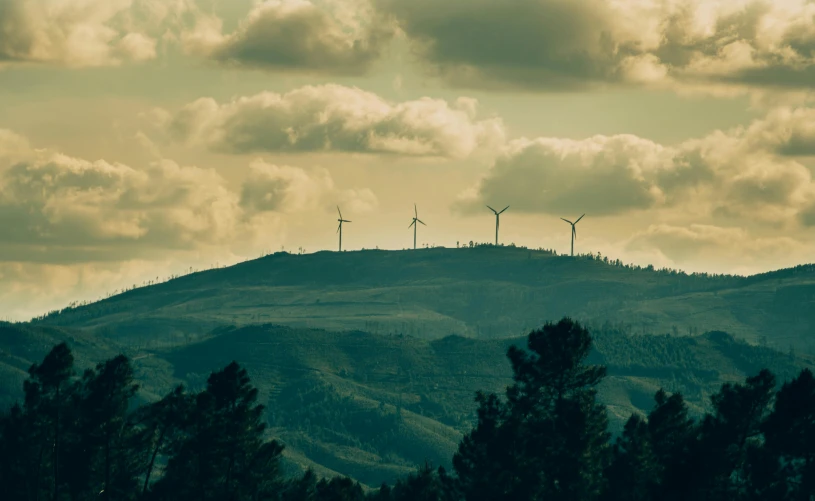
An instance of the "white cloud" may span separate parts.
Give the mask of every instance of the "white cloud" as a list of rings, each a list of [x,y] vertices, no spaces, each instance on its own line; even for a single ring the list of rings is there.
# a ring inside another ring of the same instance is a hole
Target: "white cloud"
[[[815,154],[810,142],[815,136],[815,113],[811,108],[776,109],[748,127],[739,127],[729,131],[717,131],[699,139],[691,139],[674,146],[665,146],[632,135],[600,136],[579,140],[552,138],[522,139],[511,141],[479,184],[464,191],[454,207],[463,211],[480,211],[484,203],[511,203],[516,211],[561,215],[565,213],[587,212],[597,216],[658,209],[679,210],[698,218],[780,225],[813,224],[809,215],[815,205],[815,184],[812,173],[797,157]]]
[[[742,267],[748,267],[771,261],[788,261],[792,263],[806,260],[806,253],[812,250],[794,238],[776,236],[764,237],[753,234],[740,227],[723,227],[710,225],[692,224],[685,227],[662,224],[657,224],[633,235],[626,244],[626,251],[637,252],[657,251],[673,263],[683,266],[691,265],[697,267],[702,264],[708,269],[730,269],[735,258]]]
[[[242,187],[241,204],[246,210],[253,212],[278,211],[286,213],[300,212],[310,210],[333,211],[335,205],[342,205],[357,213],[372,211],[378,204],[377,196],[369,189],[338,189],[328,171],[322,168],[316,168],[308,170],[289,166],[279,166],[257,159],[250,164],[250,173]]]
[[[427,98],[392,104],[375,94],[353,87],[329,84],[320,86],[307,86],[282,94],[267,92],[221,104],[210,98],[200,98],[173,115],[165,128],[177,139],[201,143],[216,151],[234,153],[331,151],[464,158],[480,150],[490,150],[504,142],[505,132],[502,121],[496,118],[475,120],[476,100],[463,98],[451,105],[442,100]]]
[[[267,228],[283,215],[306,209],[333,210],[333,204],[344,203],[360,211],[373,208],[378,201],[369,189],[338,189],[326,170],[317,168],[310,171],[294,167],[278,167],[258,160],[252,163],[241,194],[232,190],[215,170],[182,165],[162,157],[140,168],[104,160],[90,161],[46,150],[30,150],[24,138],[9,131],[0,130],[0,223],[6,229],[0,251],[6,261],[72,262],[115,261],[137,257],[157,256],[167,252],[213,248],[230,248],[254,242],[261,227]]]
[[[0,68],[4,65],[24,63],[55,64],[69,67],[88,67],[118,65],[127,61],[143,61],[155,58],[157,41],[164,31],[178,26],[181,14],[193,7],[191,0],[3,0],[0,4]]]

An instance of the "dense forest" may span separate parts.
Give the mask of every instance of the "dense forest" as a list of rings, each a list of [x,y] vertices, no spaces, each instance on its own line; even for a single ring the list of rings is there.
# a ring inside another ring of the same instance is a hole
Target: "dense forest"
[[[291,427],[362,438],[361,445],[385,449],[399,429],[400,414],[378,409],[359,414],[342,398],[319,386],[286,387],[276,400],[287,409],[284,413],[258,404],[258,394],[245,369],[235,362],[211,374],[197,392],[179,385],[158,401],[140,404],[136,397],[138,386],[131,361],[122,354],[76,375],[72,351],[65,342],[54,347],[41,362],[30,367],[22,401],[0,414],[0,490],[7,501],[157,500],[189,501],[410,500],[467,501],[520,500],[606,501],[687,500],[811,500],[815,494],[815,378],[809,370],[778,375],[758,366],[744,382],[725,383],[711,398],[711,412],[693,418],[681,394],[658,391],[647,415],[633,414],[618,437],[609,434],[607,409],[597,401],[597,388],[606,375],[606,367],[589,357],[594,340],[588,329],[568,317],[528,333],[526,349],[512,346],[507,350],[513,381],[503,394],[477,392],[475,424],[460,442],[449,472],[425,462],[412,475],[370,491],[349,477],[321,478],[311,471],[291,478],[281,468],[282,443],[270,436],[266,425],[282,421]],[[686,358],[687,354],[667,351],[659,356]],[[334,424],[313,428],[313,420]]]

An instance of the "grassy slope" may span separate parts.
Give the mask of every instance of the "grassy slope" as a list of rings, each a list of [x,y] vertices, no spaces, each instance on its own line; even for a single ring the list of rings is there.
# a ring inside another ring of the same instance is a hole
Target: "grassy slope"
[[[434,249],[415,251],[324,252],[300,256],[280,253],[227,268],[196,273],[161,284],[135,290],[49,318],[44,323],[52,325],[87,327],[131,345],[157,343],[171,344],[199,337],[218,326],[269,323],[340,330],[358,329],[376,333],[402,333],[418,337],[437,338],[452,334],[484,338],[514,337],[544,322],[567,315],[586,321],[608,321],[624,323],[634,332],[683,334],[718,329],[755,343],[764,335],[769,343],[785,350],[792,343],[800,350],[815,352],[810,334],[815,326],[815,269],[786,270],[747,278],[685,276],[616,267],[597,260],[553,256],[547,253],[516,248],[483,247],[472,249]]]

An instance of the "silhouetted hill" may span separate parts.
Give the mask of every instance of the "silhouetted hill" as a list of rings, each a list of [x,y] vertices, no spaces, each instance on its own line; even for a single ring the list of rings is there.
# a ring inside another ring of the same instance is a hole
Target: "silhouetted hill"
[[[152,343],[176,344],[199,338],[219,326],[268,323],[334,330],[361,330],[380,334],[399,333],[430,339],[454,334],[478,338],[505,338],[519,335],[545,322],[567,316],[590,322],[610,321],[636,333],[685,335],[718,329],[754,343],[766,342],[785,351],[792,344],[800,351],[815,352],[811,334],[815,325],[815,267],[809,265],[748,277],[714,276],[629,267],[595,258],[556,256],[549,252],[510,247],[481,246],[476,248],[393,251],[320,252],[306,255],[279,253],[226,268],[198,272],[163,283],[135,289],[87,306],[65,310],[38,322],[47,325],[89,328],[107,337],[134,345]]]

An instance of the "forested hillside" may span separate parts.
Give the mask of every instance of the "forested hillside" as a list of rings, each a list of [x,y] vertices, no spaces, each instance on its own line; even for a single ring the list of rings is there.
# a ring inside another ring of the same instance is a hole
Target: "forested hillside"
[[[477,390],[500,391],[511,382],[511,368],[504,355],[509,347],[526,343],[523,337],[489,340],[450,336],[432,341],[408,336],[301,329],[271,325],[224,328],[185,346],[132,349],[72,329],[4,324],[0,330],[3,378],[0,388],[4,407],[20,397],[27,369],[59,341],[66,340],[74,351],[77,367],[83,370],[122,351],[130,357],[140,388],[135,398],[141,402],[155,401],[179,383],[197,392],[205,388],[208,375],[236,360],[247,370],[259,392],[259,401],[267,406],[266,422],[270,434],[287,444],[284,464],[295,472],[310,467],[323,474],[343,473],[372,486],[407,474],[425,459],[447,467],[457,443],[474,422],[473,396]],[[599,386],[599,399],[607,406],[611,432],[618,433],[631,413],[645,414],[653,404],[653,394],[660,388],[682,392],[692,414],[699,415],[710,406],[709,398],[725,382],[737,381],[767,366],[781,379],[791,378],[800,368],[811,367],[810,358],[751,345],[716,331],[695,337],[645,336],[629,333],[623,327],[606,324],[590,328],[595,342],[588,361],[608,366],[608,375]]]
[[[715,276],[628,266],[594,255],[574,257],[558,256],[550,252],[513,247],[477,246],[472,248],[393,251],[322,252],[304,255],[279,253],[226,268],[203,271],[134,289],[94,303],[64,310],[37,321],[46,325],[89,328],[101,335],[130,345],[183,343],[199,338],[221,326],[240,326],[266,323],[333,330],[359,330],[379,334],[403,334],[431,340],[453,334],[484,339],[517,337],[545,322],[567,315],[591,323],[609,322],[624,325],[630,333],[692,335],[719,329],[756,344],[765,343],[785,351],[793,344],[797,350],[815,354],[811,333],[815,325],[815,268],[810,265],[749,277]]]
[[[511,370],[501,391],[479,390],[469,408],[475,413],[440,466],[429,458],[442,452],[416,435],[400,398],[393,413],[382,400],[376,408],[365,408],[358,396],[338,394],[329,382],[290,382],[269,397],[269,406],[261,405],[260,392],[246,368],[233,360],[196,383],[171,387],[157,402],[139,403],[136,397],[140,387],[133,361],[121,353],[80,372],[70,347],[61,342],[29,368],[22,388],[25,398],[0,414],[0,483],[11,501],[35,499],[175,501],[256,500],[303,501],[484,501],[497,499],[595,501],[699,499],[709,501],[810,499],[815,493],[815,441],[815,377],[810,369],[796,370],[780,355],[751,348],[718,331],[704,335],[708,351],[717,350],[742,368],[771,364],[786,377],[764,367],[743,378],[719,385],[702,414],[690,410],[681,391],[655,390],[646,411],[630,413],[620,434],[610,433],[608,407],[598,397],[599,388],[609,376],[609,367],[591,360],[625,361],[653,342],[636,338],[628,347],[608,354],[593,349],[593,335],[578,323],[566,318],[536,330],[504,352]],[[372,489],[345,475],[326,470],[294,472],[285,466],[283,452],[298,441],[280,437],[269,424],[278,425],[321,442],[375,455],[384,450],[409,458],[425,452],[424,460]],[[691,342],[684,350],[665,342],[664,349],[645,349],[657,359],[676,361],[677,369],[703,360]],[[200,354],[183,349],[174,353],[177,362],[202,363]],[[227,332],[257,343],[260,330]],[[355,376],[338,375],[354,384]],[[414,357],[429,351],[416,348]]]

